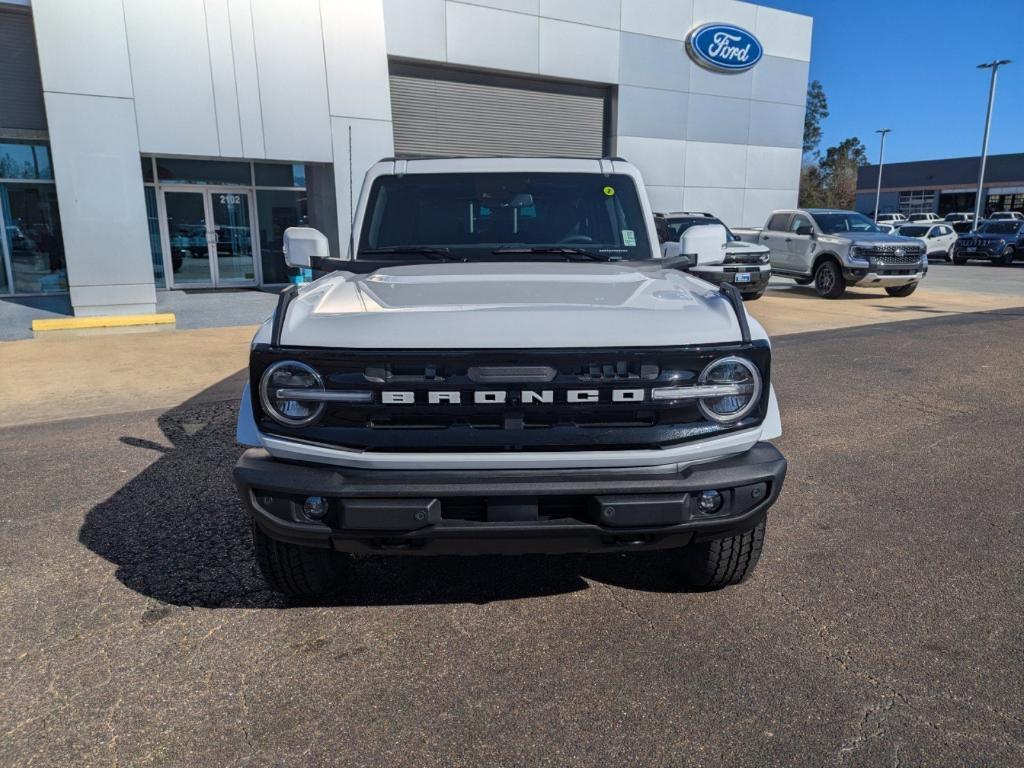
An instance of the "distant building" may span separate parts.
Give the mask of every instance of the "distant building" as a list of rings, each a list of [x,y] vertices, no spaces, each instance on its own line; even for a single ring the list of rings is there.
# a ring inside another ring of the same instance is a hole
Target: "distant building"
[[[974,211],[980,162],[980,156],[935,160],[884,164],[879,212],[901,212],[907,214],[921,212],[935,212],[943,216],[949,212]],[[987,159],[984,186],[986,197],[984,211],[1007,210],[1024,211],[1024,153],[991,155]],[[878,173],[878,165],[868,165],[859,169],[856,194],[856,210],[870,215],[874,213]]]

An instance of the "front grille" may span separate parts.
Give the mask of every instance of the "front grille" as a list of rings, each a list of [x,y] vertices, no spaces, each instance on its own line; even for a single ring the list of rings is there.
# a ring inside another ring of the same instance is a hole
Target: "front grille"
[[[875,263],[883,265],[900,265],[913,264],[919,262],[923,253],[923,248],[917,245],[880,245],[867,248],[860,248],[860,254]],[[898,250],[903,252],[897,255]]]
[[[964,238],[958,240],[956,244],[957,249],[972,247],[984,250],[989,250],[993,248],[993,242],[988,240],[975,238]]]
[[[253,350],[250,367],[253,409],[262,432],[359,450],[387,452],[611,450],[645,449],[695,440],[713,434],[753,427],[763,419],[768,397],[771,353],[765,341],[714,347],[643,348],[618,350],[442,351],[385,351],[294,349],[275,350],[262,345]],[[764,385],[758,408],[736,424],[724,425],[706,419],[696,401],[654,401],[649,393],[657,387],[695,385],[701,371],[714,360],[725,355],[743,355],[760,369]],[[284,359],[298,359],[319,371],[328,390],[369,391],[367,402],[330,402],[317,422],[307,427],[285,428],[263,413],[258,394],[261,374],[269,365]],[[480,372],[511,369],[545,372],[544,381],[480,383]],[[477,394],[497,391],[504,394],[505,402],[477,403]],[[596,393],[597,401],[569,401],[569,392]],[[625,391],[642,393],[639,400],[614,399]],[[394,403],[397,394],[412,395],[412,403]],[[450,393],[459,393],[458,402],[449,402]],[[430,403],[430,394],[446,396]]]

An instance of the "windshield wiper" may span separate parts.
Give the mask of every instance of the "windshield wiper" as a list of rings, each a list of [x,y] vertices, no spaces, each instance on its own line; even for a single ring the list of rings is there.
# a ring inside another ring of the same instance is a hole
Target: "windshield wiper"
[[[448,248],[417,246],[395,246],[391,247],[386,247],[363,249],[358,252],[358,256],[371,255],[398,254],[408,254],[435,257],[439,260],[444,261],[464,261],[464,258],[452,256]]]
[[[583,249],[563,246],[550,246],[548,247],[516,247],[500,248],[492,250],[492,254],[498,255],[507,254],[555,254],[569,256],[581,256],[593,261],[611,261],[610,256]]]

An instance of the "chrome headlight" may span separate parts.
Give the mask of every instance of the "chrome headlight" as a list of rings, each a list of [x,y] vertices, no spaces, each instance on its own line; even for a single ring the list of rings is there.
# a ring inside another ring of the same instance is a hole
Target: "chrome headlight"
[[[852,259],[866,260],[868,258],[864,255],[865,249],[858,246],[854,246],[850,248],[849,254]]]
[[[280,361],[268,367],[262,375],[259,389],[260,401],[265,412],[276,421],[284,426],[299,427],[311,424],[321,416],[325,406],[324,401],[304,398],[303,393],[324,392],[324,384],[320,375],[311,367],[303,363],[295,361]]]
[[[699,402],[700,411],[708,418],[719,423],[735,422],[747,415],[757,406],[762,390],[761,376],[756,366],[748,360],[733,355],[713,361],[701,373],[698,379],[698,386],[711,387],[723,393],[719,395],[701,398]]]

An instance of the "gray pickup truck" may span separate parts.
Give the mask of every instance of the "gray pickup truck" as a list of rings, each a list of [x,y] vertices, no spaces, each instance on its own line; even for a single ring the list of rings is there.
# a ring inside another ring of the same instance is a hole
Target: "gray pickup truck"
[[[769,247],[772,275],[794,279],[800,285],[813,285],[822,298],[839,298],[849,286],[884,288],[889,295],[899,297],[909,296],[926,274],[928,266],[926,248],[921,240],[884,233],[868,217],[853,211],[829,209],[774,210],[762,230],[733,230],[741,239]]]

